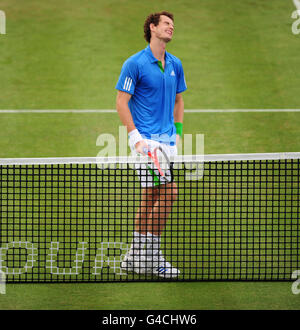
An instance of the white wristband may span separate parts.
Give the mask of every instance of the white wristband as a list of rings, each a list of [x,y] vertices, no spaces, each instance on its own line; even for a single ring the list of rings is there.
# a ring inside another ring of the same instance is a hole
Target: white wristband
[[[134,148],[137,142],[138,143],[140,141],[144,140],[143,139],[141,135],[137,129],[134,130],[128,133],[129,137],[129,146],[132,148]]]

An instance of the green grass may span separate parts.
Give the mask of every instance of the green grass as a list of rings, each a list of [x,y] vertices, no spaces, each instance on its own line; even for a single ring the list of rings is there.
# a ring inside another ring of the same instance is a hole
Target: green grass
[[[177,310],[194,310],[245,309],[263,309],[269,310],[278,309],[282,310],[291,309],[299,309],[299,296],[291,294],[291,283],[254,282],[250,283],[232,282],[201,282],[197,283],[137,283],[83,284],[11,284],[7,286],[7,295],[0,295],[0,309],[62,309],[67,310],[71,309],[130,310],[172,309]]]
[[[97,145],[97,139],[102,134],[111,134],[116,143],[116,153],[119,154],[119,128],[121,124],[117,114],[106,113],[102,114],[67,114],[63,113],[55,114],[12,114],[1,114],[0,129],[0,158],[11,157],[83,157],[87,156],[95,157],[106,145]],[[196,150],[195,134],[204,134],[204,150],[206,154],[222,153],[289,152],[296,152],[300,150],[300,143],[298,137],[298,132],[300,124],[300,113],[204,113],[198,114],[186,112],[184,122],[184,134],[193,134],[193,152]],[[192,152],[185,148],[185,154]]]
[[[247,108],[299,108],[298,88],[300,80],[297,68],[300,48],[299,37],[291,34],[291,14],[294,9],[292,2],[253,0],[233,0],[222,2],[215,0],[189,1],[163,0],[159,2],[114,0],[87,1],[75,0],[48,1],[28,0],[25,5],[16,0],[2,0],[0,7],[7,14],[7,35],[0,35],[0,58],[1,86],[0,109],[109,109],[115,107],[115,87],[123,61],[129,56],[146,46],[143,36],[143,21],[150,12],[166,9],[175,13],[175,38],[167,49],[182,60],[188,85],[184,98],[186,108],[214,108],[218,109]],[[8,284],[6,295],[0,295],[0,309],[290,309],[299,309],[299,296],[292,295],[289,283],[194,282],[185,283],[39,284]],[[120,121],[116,114],[0,114],[0,157],[45,157],[96,156],[103,146],[96,145],[97,137],[103,133],[111,133],[117,138]],[[296,113],[214,113],[210,114],[185,114],[184,133],[205,134],[205,153],[235,153],[300,151],[299,133],[300,115]]]
[[[21,6],[17,0],[2,0],[1,7],[7,14],[7,34],[0,37],[1,49],[0,63],[1,73],[1,91],[0,108],[37,109],[84,108],[114,108],[114,90],[123,61],[128,57],[146,46],[143,36],[143,23],[146,16],[151,12],[165,8],[173,12],[175,16],[175,36],[168,49],[183,60],[189,90],[184,93],[186,108],[294,108],[299,106],[298,95],[299,76],[296,69],[300,49],[299,38],[291,33],[291,14],[294,9],[292,2],[252,0],[241,1],[237,0],[221,3],[215,0],[188,0],[183,2],[178,0],[163,0],[157,3],[147,1],[131,0],[128,8],[128,1],[121,0],[104,0],[91,2],[87,0],[70,0],[43,2],[36,0],[27,1],[25,6]]]

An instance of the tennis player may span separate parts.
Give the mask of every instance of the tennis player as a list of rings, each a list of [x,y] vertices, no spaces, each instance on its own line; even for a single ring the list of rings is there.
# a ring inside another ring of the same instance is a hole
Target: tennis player
[[[187,89],[182,65],[180,60],[166,51],[166,45],[172,40],[174,29],[174,21],[173,14],[163,11],[148,16],[144,24],[144,37],[149,44],[146,48],[130,57],[124,62],[116,88],[118,90],[116,103],[116,107],[122,123],[126,126],[129,136],[129,144],[133,155],[140,154],[145,155],[145,150],[151,151],[159,145],[169,157],[177,154],[177,144],[182,134],[182,128],[184,109],[184,103],[181,93]],[[141,204],[135,219],[135,230],[131,247],[121,263],[121,268],[138,273],[152,274],[162,277],[177,277],[181,272],[167,261],[160,250],[161,242],[161,236],[165,228],[168,216],[177,197],[177,190],[176,183],[153,180],[147,180],[141,170],[138,174],[141,180],[142,190]]]

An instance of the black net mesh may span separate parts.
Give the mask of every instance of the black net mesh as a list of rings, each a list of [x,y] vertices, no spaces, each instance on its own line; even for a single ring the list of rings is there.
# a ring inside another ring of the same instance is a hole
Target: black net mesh
[[[240,280],[290,280],[292,272],[300,268],[299,233],[300,227],[299,206],[300,202],[299,159],[277,160],[213,161],[201,163],[184,163],[174,164],[173,174],[174,182],[146,188],[142,188],[133,166],[129,164],[114,165],[109,168],[101,168],[96,164],[5,165],[0,166],[1,211],[0,234],[0,270],[5,273],[8,282],[87,282],[120,281],[143,281]],[[149,181],[158,182],[151,174]]]

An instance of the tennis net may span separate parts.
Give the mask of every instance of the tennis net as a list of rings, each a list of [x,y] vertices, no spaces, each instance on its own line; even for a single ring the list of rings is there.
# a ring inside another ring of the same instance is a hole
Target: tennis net
[[[300,153],[282,153],[278,154],[255,154],[180,156],[171,159],[173,166],[173,183],[166,185],[159,185],[145,193],[136,174],[136,167],[149,162],[144,158],[121,157],[111,158],[51,158],[29,159],[0,159],[1,220],[0,225],[0,271],[5,272],[7,282],[90,282],[135,281],[261,280],[291,280],[291,274],[300,267],[300,219],[299,215],[300,195],[299,165]],[[137,222],[142,223],[150,233],[156,218],[157,229],[165,219],[166,225],[161,234],[158,259],[154,257],[155,243],[152,235],[140,236],[134,240]],[[149,255],[142,255],[141,250],[133,257],[134,267],[130,269],[122,264],[133,248],[135,242],[140,250],[152,246],[152,259],[158,260],[165,259],[165,264],[148,264]],[[168,271],[168,267],[179,271],[173,276],[164,276]],[[161,274],[151,271],[157,266]],[[158,197],[150,193],[157,190]]]

